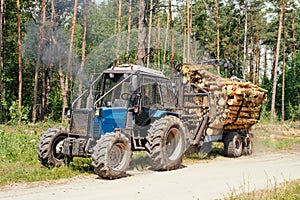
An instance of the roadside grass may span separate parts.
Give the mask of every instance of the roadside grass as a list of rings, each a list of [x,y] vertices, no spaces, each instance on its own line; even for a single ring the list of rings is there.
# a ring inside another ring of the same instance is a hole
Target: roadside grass
[[[270,186],[269,185],[267,189],[260,190],[256,190],[249,192],[248,193],[247,184],[245,184],[238,190],[233,190],[223,199],[228,200],[280,200],[296,200],[300,199],[300,179],[297,180],[284,182],[285,183],[277,184],[276,182]]]
[[[50,169],[41,165],[38,160],[36,152],[40,134],[35,133],[37,129],[32,129],[27,131],[21,127],[16,126],[15,128],[11,127],[0,126],[0,186],[3,186],[9,184],[21,182],[31,182],[47,180],[52,180],[64,178],[69,178],[85,173],[92,173],[91,164],[91,160],[79,158],[75,158],[73,162],[71,162],[69,167],[65,167],[57,168]],[[3,131],[7,130],[11,132]]]
[[[275,124],[264,123],[260,123],[255,126],[251,132],[254,134],[254,151],[258,152],[259,151],[299,151],[300,149],[300,126],[295,122],[289,122],[281,123],[283,122],[279,122]]]

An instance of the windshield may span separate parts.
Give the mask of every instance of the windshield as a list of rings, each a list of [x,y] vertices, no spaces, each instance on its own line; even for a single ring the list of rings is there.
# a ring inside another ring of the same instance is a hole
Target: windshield
[[[132,78],[133,77],[128,74],[119,73],[116,73],[112,74],[104,74],[102,79],[101,79],[96,87],[94,87],[95,100],[95,106],[100,107],[128,107],[129,100],[128,102],[128,100],[124,94],[130,94],[131,88],[132,88],[132,84],[130,84]]]

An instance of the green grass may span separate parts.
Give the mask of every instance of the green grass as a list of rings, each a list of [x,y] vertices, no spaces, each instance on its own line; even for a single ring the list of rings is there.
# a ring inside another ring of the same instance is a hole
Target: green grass
[[[277,200],[296,200],[300,199],[300,180],[294,180],[296,181],[291,181],[287,182],[277,185],[276,183],[270,188],[269,188],[262,190],[255,190],[250,192],[246,192],[245,189],[246,185],[244,185],[241,193],[237,193],[236,191],[232,191],[226,198],[225,196],[225,200]]]
[[[71,162],[69,167],[65,167],[49,169],[41,165],[38,160],[36,151],[37,149],[37,144],[39,140],[39,134],[23,133],[6,133],[0,129],[0,186],[13,183],[24,182],[30,182],[47,180],[51,180],[63,178],[70,178],[83,173],[88,173],[92,172],[90,159],[76,158]]]
[[[270,149],[277,150],[292,150],[294,145],[300,144],[300,138],[284,138],[286,139],[276,140],[267,140],[269,139],[262,140],[263,145],[268,148]]]
[[[290,150],[299,151],[300,149],[300,135],[296,136],[290,133],[299,132],[299,128],[298,123],[279,123],[273,124],[267,123],[261,123],[256,126],[255,127],[252,132],[253,134],[254,132],[254,148],[255,150],[257,146],[263,147],[263,150],[270,151],[275,151]]]

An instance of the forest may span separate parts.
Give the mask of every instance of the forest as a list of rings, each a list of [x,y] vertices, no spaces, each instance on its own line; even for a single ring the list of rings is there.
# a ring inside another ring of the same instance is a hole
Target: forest
[[[162,71],[172,77],[173,63],[178,62],[195,64],[207,59],[230,61],[233,65],[235,74],[239,77],[259,85],[263,88],[268,90],[268,100],[264,114],[271,121],[300,120],[300,46],[300,7],[299,0],[153,0],[0,0],[0,120],[1,124],[34,123],[47,120],[60,122],[64,113],[64,108],[69,107],[73,99],[87,87],[90,73],[99,73],[110,66],[126,63],[130,63],[142,65]],[[224,77],[229,76],[226,71],[222,70],[218,72]]]

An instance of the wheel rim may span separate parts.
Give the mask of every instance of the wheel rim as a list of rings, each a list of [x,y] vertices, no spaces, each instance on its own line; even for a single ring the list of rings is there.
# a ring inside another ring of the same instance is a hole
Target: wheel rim
[[[59,162],[63,162],[64,160],[64,154],[62,153],[63,145],[63,140],[67,137],[63,136],[59,136],[61,137],[58,137],[53,141],[52,150],[53,153],[52,154],[54,158],[55,159]]]
[[[176,160],[180,155],[181,157],[181,150],[182,146],[180,142],[181,138],[179,130],[177,128],[174,128],[170,129],[167,135],[165,144],[167,157],[170,159],[168,160]]]
[[[122,144],[114,144],[112,148],[111,149],[109,157],[109,162],[111,167],[116,170],[122,167],[122,166],[125,161],[124,157],[125,151],[125,146]]]

